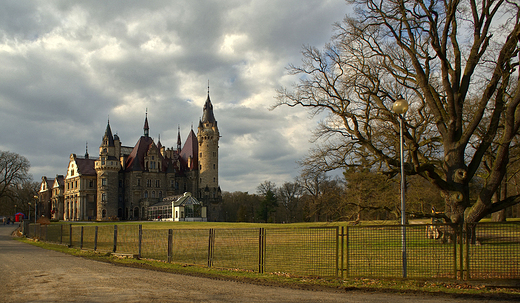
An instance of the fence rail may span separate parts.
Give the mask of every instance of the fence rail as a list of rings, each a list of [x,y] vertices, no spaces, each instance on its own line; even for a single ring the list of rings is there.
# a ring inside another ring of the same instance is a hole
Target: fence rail
[[[30,224],[24,224],[24,232],[29,237],[49,242],[65,244],[77,248],[105,252],[132,254],[142,258],[153,259],[171,262],[229,269],[289,274],[304,276],[401,278],[403,273],[402,234],[403,226],[396,225],[286,228],[202,229],[145,229],[140,225],[66,225],[62,224],[48,225]],[[448,225],[406,225],[406,262],[408,278],[487,279],[520,279],[520,222],[482,223],[455,228]]]

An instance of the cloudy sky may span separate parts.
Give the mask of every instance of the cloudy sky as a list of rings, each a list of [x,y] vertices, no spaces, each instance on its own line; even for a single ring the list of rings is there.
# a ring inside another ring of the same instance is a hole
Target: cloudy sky
[[[2,0],[0,7],[0,150],[16,152],[30,159],[33,179],[38,182],[43,174],[52,179],[56,174],[65,174],[70,153],[84,155],[86,142],[91,156],[97,156],[108,118],[114,133],[118,134],[124,146],[134,146],[141,135],[147,109],[151,136],[160,139],[164,146],[175,147],[178,126],[184,143],[192,125],[197,128],[210,82],[210,95],[221,135],[219,166],[220,185],[222,190],[255,192],[258,185],[266,179],[279,185],[294,178],[299,172],[296,161],[303,157],[311,146],[309,138],[316,124],[303,110],[286,108],[267,110],[275,102],[276,88],[290,85],[298,79],[287,74],[286,67],[291,63],[300,64],[302,45],[323,46],[331,36],[333,23],[342,19],[349,9],[344,0],[223,0],[71,1]]]

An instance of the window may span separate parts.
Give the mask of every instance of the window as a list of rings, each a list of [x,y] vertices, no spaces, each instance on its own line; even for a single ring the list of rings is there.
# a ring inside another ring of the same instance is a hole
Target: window
[[[160,186],[160,180],[156,180],[155,184],[156,182],[156,187],[159,188]]]
[[[150,197],[155,198],[155,191],[152,191],[152,196]]]
[[[170,180],[170,187],[173,188],[175,184],[174,181],[175,180]]]
[[[101,179],[102,183],[101,185],[104,186],[108,185],[107,184],[107,179],[105,178],[103,178]]]
[[[159,191],[159,198],[162,198],[162,191]]]
[[[137,186],[141,186],[141,179],[138,178],[137,181]]]
[[[148,191],[145,191],[144,194],[144,198],[148,198]]]
[[[89,182],[89,186],[91,189],[94,185],[94,184],[93,180],[90,180]]]
[[[150,179],[148,180],[147,181],[147,187],[152,187],[152,180]]]
[[[213,164],[213,169],[216,169],[216,164]]]
[[[102,197],[101,198],[102,202],[106,202],[107,201],[106,197],[106,193],[102,193]]]

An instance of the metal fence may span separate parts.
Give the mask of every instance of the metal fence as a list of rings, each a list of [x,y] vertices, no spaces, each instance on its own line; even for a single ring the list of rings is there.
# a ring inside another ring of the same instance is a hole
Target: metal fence
[[[407,278],[488,279],[520,279],[520,222],[480,223],[476,225],[454,227],[447,225],[405,225],[406,262],[403,262],[403,225],[393,225],[287,228],[205,229],[143,229],[142,225],[125,224],[117,225],[53,225],[25,224],[24,232],[30,237],[50,242],[65,244],[76,248],[133,255],[142,258],[220,268],[305,276],[399,278],[403,277],[403,267]],[[472,241],[471,235],[476,235],[476,241]]]

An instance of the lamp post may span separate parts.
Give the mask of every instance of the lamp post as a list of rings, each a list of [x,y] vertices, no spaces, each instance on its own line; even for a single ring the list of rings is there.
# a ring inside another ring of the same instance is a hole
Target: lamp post
[[[407,278],[407,262],[406,239],[406,218],[405,205],[406,207],[405,198],[405,185],[404,158],[404,141],[403,137],[404,125],[404,116],[408,109],[408,105],[407,101],[403,99],[399,99],[393,104],[392,108],[395,113],[399,115],[400,129],[400,157],[401,179],[401,186],[400,190],[401,198],[401,219],[402,241],[402,258],[403,274],[403,278]]]
[[[34,208],[35,210],[34,222],[37,223],[37,206],[39,201],[39,197],[36,195],[33,196],[33,197],[35,200]]]

